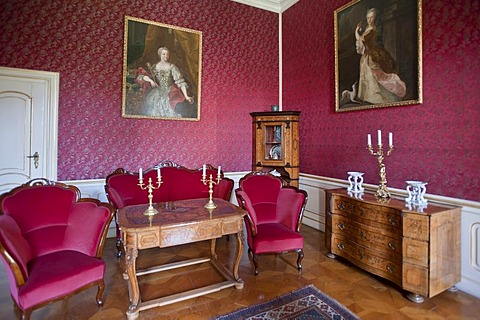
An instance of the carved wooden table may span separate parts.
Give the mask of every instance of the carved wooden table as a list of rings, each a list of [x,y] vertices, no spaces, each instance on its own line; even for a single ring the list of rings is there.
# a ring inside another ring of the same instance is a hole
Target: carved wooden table
[[[128,282],[130,305],[126,314],[129,320],[136,319],[140,311],[181,301],[214,292],[234,286],[238,289],[242,289],[244,283],[237,273],[243,249],[243,216],[247,213],[242,209],[228,202],[220,199],[215,199],[216,209],[210,211],[204,208],[207,199],[192,199],[172,202],[153,204],[159,213],[155,215],[150,223],[148,217],[143,214],[148,205],[137,205],[124,207],[117,212],[125,250],[126,270],[124,277]],[[224,276],[225,281],[184,292],[148,301],[141,301],[139,286],[137,277],[143,275],[202,263],[209,262]],[[139,250],[157,247],[161,248],[191,243],[205,240],[211,240],[211,256],[166,264],[142,270],[136,270],[136,260]],[[231,273],[218,261],[215,251],[215,239],[228,234],[235,234],[237,242],[237,252]]]

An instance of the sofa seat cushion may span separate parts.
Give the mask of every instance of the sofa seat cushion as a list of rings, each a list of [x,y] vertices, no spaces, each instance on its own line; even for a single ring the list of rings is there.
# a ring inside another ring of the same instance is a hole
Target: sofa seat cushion
[[[42,303],[74,292],[84,286],[103,279],[105,268],[105,262],[97,258],[88,256],[82,253],[70,250],[50,253],[33,259],[28,264],[29,277],[25,285],[19,288],[18,292],[18,296],[14,298],[21,309],[26,309]]]
[[[257,229],[258,233],[255,237],[255,243],[249,243],[250,248],[257,254],[270,253],[277,253],[286,251],[290,251],[303,248],[303,239],[302,235],[279,223],[266,223],[262,224],[258,224]]]

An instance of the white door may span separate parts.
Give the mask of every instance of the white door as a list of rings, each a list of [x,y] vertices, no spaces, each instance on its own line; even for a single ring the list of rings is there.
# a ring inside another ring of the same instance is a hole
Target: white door
[[[9,190],[33,178],[43,177],[52,180],[57,180],[57,138],[58,96],[59,74],[50,72],[8,68],[0,67],[0,194]]]

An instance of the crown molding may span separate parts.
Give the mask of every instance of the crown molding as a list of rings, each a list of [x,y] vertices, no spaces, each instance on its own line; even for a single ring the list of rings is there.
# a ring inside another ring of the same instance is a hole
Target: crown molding
[[[258,8],[277,13],[281,13],[285,11],[299,1],[300,0],[232,0],[232,1],[240,3]]]

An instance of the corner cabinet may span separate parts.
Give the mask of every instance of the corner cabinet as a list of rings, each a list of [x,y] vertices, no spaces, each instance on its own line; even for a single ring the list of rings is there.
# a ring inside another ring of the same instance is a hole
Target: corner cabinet
[[[253,119],[253,157],[252,171],[270,171],[275,170],[280,173],[284,181],[289,185],[299,187],[299,123],[300,111],[282,111],[278,112],[256,112],[250,113]]]
[[[326,190],[326,224],[325,241],[328,252],[327,256],[333,258],[340,256],[366,271],[391,281],[408,292],[407,298],[414,302],[421,303],[427,297],[432,297],[448,289],[454,290],[457,283],[461,281],[460,260],[460,252],[461,208],[429,204],[423,208],[410,208],[400,199],[391,199],[386,202],[377,201],[373,194],[362,194],[355,196],[348,193],[346,189]]]

